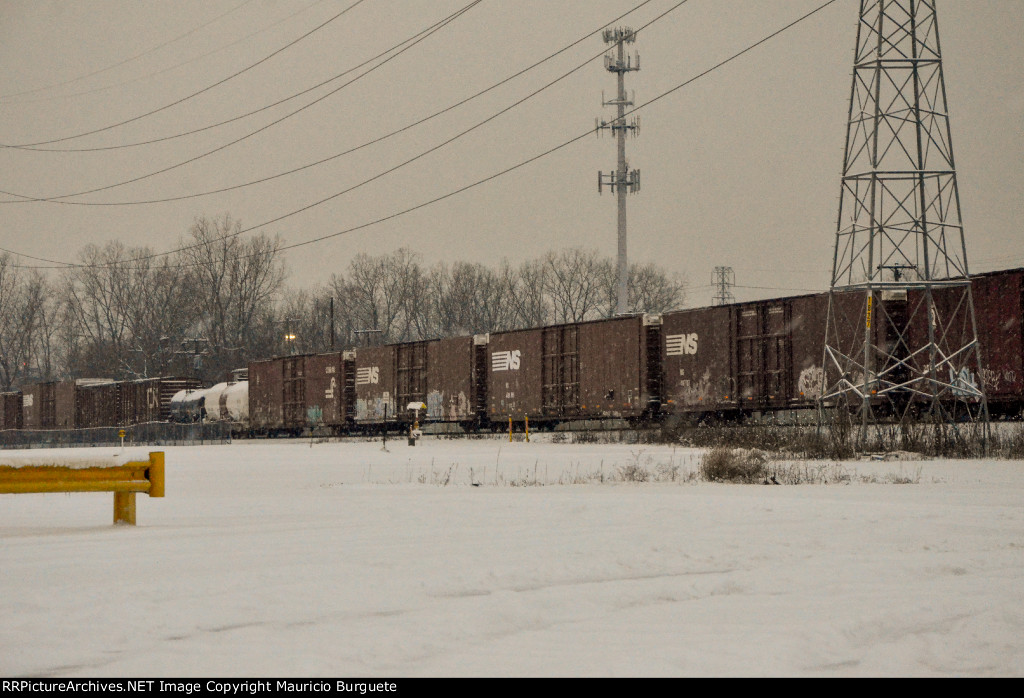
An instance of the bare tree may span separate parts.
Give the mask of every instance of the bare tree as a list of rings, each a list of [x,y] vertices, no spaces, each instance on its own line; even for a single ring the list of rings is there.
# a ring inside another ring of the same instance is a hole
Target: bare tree
[[[345,276],[333,275],[331,284],[336,297],[344,298],[348,316],[354,330],[379,330],[377,342],[387,343],[407,341],[416,338],[417,325],[415,318],[417,303],[421,302],[424,288],[424,276],[419,266],[417,255],[403,247],[388,255],[372,256],[360,253],[352,260]]]
[[[504,279],[496,272],[480,264],[457,262],[450,266],[444,263],[435,265],[427,276],[423,300],[416,306],[421,310],[416,316],[420,325],[420,336],[424,338],[431,337],[465,335],[490,332],[511,326],[515,313],[511,303],[506,302]]]
[[[676,274],[670,275],[653,264],[630,264],[628,274],[628,311],[632,313],[659,313],[681,308],[685,302],[687,293],[687,285],[684,279]],[[616,269],[610,268],[602,280],[602,294],[603,298],[601,314],[605,317],[611,317],[616,313],[618,283]]]
[[[218,378],[229,369],[243,365],[267,343],[266,334],[257,329],[273,312],[273,305],[285,279],[284,263],[280,252],[281,240],[262,234],[243,239],[241,235],[241,223],[227,214],[215,219],[202,217],[195,220],[180,253],[182,263],[189,271],[186,284],[197,300],[198,315],[191,330],[209,342],[210,356],[206,358],[204,375]]]
[[[64,302],[65,341],[68,345],[69,369],[73,375],[119,376],[128,371],[130,363],[128,354],[131,347],[131,304],[138,285],[132,275],[132,268],[128,260],[132,257],[147,254],[147,249],[129,251],[121,242],[112,242],[101,248],[95,245],[88,245],[79,254],[81,265],[72,269],[65,274],[62,292]]]
[[[543,287],[553,309],[553,320],[557,323],[578,322],[598,316],[602,312],[604,280],[612,270],[610,260],[600,258],[596,251],[573,248],[556,253],[548,253],[543,259],[545,274]]]
[[[510,307],[511,317],[509,324],[497,329],[514,329],[540,326],[551,322],[552,308],[544,290],[546,286],[546,268],[542,260],[527,261],[517,268],[511,267],[507,262],[503,262],[498,273],[502,291],[501,298]]]
[[[49,287],[45,279],[37,272],[25,273],[14,264],[10,255],[4,252],[0,257],[0,389],[9,390],[26,381],[34,368],[35,360],[34,351],[43,331],[43,321],[50,295]]]

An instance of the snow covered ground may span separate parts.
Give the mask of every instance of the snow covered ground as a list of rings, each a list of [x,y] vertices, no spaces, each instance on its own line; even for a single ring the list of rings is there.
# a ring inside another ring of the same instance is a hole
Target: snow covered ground
[[[1024,670],[1024,463],[1008,461],[846,462],[846,482],[779,486],[714,484],[693,480],[701,452],[668,446],[427,439],[412,448],[404,440],[381,442],[265,442],[166,449],[166,499],[138,498],[138,527],[111,526],[112,494],[0,495],[0,675],[77,677],[282,676],[1021,676]],[[631,466],[652,474],[650,483],[621,482],[621,472]],[[87,449],[89,457],[115,450]]]

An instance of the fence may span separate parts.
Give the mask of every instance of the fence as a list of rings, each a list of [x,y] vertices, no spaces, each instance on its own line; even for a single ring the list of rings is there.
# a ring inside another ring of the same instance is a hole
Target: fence
[[[129,446],[152,445],[156,446],[179,445],[216,444],[230,443],[232,433],[231,424],[218,422],[208,423],[182,423],[151,422],[123,427],[109,427],[67,430],[0,430],[0,449],[11,449],[98,446],[119,446],[122,442],[119,432],[124,431],[124,445]]]

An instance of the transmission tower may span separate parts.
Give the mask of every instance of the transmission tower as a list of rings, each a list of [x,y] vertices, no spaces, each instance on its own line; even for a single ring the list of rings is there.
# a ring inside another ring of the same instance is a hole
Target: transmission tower
[[[606,101],[602,98],[602,106],[617,106],[617,117],[611,121],[596,119],[595,132],[599,135],[606,130],[610,130],[617,140],[617,170],[607,173],[599,172],[598,187],[600,194],[606,184],[618,198],[618,220],[617,293],[616,314],[628,313],[628,275],[626,219],[626,194],[640,191],[640,170],[629,170],[625,152],[625,141],[627,133],[638,134],[640,126],[639,118],[635,117],[627,123],[625,116],[625,109],[635,103],[627,98],[625,86],[625,73],[641,69],[638,53],[630,56],[625,53],[624,44],[635,42],[635,31],[629,28],[604,29],[603,38],[605,43],[614,46],[614,53],[604,55],[605,68],[617,76],[617,93],[614,99]]]
[[[884,420],[904,425],[920,419],[936,425],[935,434],[959,435],[965,423],[988,425],[988,411],[982,384],[982,369],[960,210],[934,0],[861,0],[855,54],[833,267],[829,296],[820,406],[838,408],[833,416],[857,417],[861,445],[871,424]]]
[[[736,302],[731,289],[735,284],[735,275],[732,267],[717,266],[714,269],[712,277],[712,285],[716,288],[716,293],[712,301],[712,305],[724,305]]]

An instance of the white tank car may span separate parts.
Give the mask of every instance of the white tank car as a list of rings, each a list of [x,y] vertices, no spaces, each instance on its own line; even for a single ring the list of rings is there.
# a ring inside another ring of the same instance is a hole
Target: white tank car
[[[170,412],[172,420],[180,422],[198,422],[203,416],[206,390],[200,389],[187,389],[176,392],[172,397],[170,403]]]
[[[238,423],[247,423],[249,416],[248,391],[248,381],[240,381],[229,385],[220,395],[220,411],[223,419]]]
[[[226,419],[223,413],[221,397],[224,392],[228,387],[228,383],[225,382],[214,385],[204,391],[205,399],[206,421],[222,421]]]

